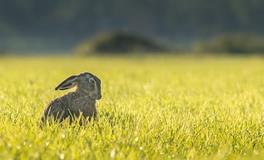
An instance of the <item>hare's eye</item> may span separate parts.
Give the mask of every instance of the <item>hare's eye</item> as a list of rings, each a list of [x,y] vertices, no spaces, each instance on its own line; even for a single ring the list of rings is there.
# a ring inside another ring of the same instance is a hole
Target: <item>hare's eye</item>
[[[91,79],[90,77],[89,82],[93,84],[95,83],[95,80],[92,78]]]

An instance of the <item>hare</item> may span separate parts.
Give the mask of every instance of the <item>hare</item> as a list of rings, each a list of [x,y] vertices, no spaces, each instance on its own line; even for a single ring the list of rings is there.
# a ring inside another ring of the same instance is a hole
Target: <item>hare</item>
[[[81,117],[82,119],[89,120],[92,118],[96,119],[97,115],[96,104],[96,100],[101,99],[101,80],[97,77],[90,73],[86,72],[78,75],[73,75],[66,79],[57,86],[54,90],[64,90],[72,88],[77,86],[76,92],[71,92],[61,97],[57,98],[51,102],[45,110],[40,122],[44,123],[47,122],[50,118],[57,122],[61,122],[67,118],[70,120],[70,124],[75,118]]]

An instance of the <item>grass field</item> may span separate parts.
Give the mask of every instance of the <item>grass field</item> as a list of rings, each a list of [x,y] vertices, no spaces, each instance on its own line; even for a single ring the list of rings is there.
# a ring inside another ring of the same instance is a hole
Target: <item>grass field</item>
[[[74,59],[70,57],[40,58],[0,58],[0,102],[0,159],[112,159],[243,159],[260,159],[264,157],[264,59],[256,57],[241,58],[237,57],[220,57],[216,58],[180,57],[166,56],[168,57],[126,57]],[[102,79],[102,100],[98,102],[99,120],[90,125],[83,127],[64,125],[51,125],[41,129],[38,124],[44,109],[51,100],[70,91],[54,91],[55,86],[69,76],[84,71],[90,71]]]

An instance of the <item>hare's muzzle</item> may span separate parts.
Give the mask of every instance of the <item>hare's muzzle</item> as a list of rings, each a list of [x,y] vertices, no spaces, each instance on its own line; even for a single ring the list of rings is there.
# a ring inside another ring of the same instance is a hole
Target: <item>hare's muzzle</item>
[[[100,100],[102,97],[102,95],[100,94],[97,96],[97,100]]]

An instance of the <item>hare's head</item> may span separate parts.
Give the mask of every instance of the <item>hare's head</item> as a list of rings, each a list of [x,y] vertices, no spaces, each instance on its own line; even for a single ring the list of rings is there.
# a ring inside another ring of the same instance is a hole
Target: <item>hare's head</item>
[[[101,82],[99,78],[92,74],[87,72],[85,72],[78,75],[73,75],[66,79],[58,85],[55,89],[56,90],[64,90],[72,88],[76,86],[77,86],[77,92],[83,93],[89,95],[90,98],[98,100],[101,99]]]

